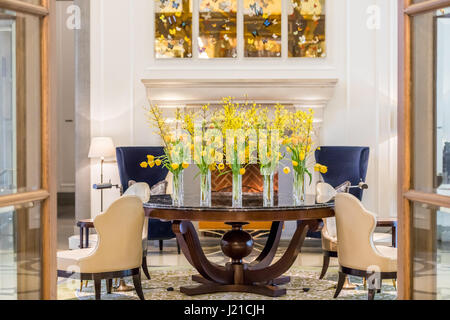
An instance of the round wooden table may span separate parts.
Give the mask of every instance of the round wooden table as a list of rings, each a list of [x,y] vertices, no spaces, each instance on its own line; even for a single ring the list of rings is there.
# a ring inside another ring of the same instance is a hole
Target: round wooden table
[[[274,207],[266,208],[262,207],[262,198],[258,195],[244,195],[243,208],[231,208],[231,196],[220,194],[213,194],[212,207],[199,207],[199,200],[195,198],[185,198],[183,207],[172,207],[170,195],[152,196],[149,203],[143,204],[148,217],[169,221],[173,221],[173,229],[184,255],[193,267],[198,271],[199,275],[193,276],[193,280],[201,284],[196,286],[181,287],[180,291],[188,295],[196,295],[219,292],[243,292],[254,293],[274,297],[285,295],[286,289],[278,286],[290,282],[290,278],[281,276],[290,269],[299,254],[308,230],[317,230],[321,219],[334,216],[334,204],[316,204],[313,196],[308,197],[305,205],[297,207],[293,206],[291,196],[284,199],[280,196]],[[224,222],[231,226],[231,230],[225,233],[221,241],[221,247],[224,254],[230,258],[230,262],[223,266],[209,261],[205,255],[192,221],[205,221]],[[253,241],[252,236],[242,228],[251,221],[258,221],[273,222],[265,247],[256,259],[248,264],[242,260],[253,251]],[[279,245],[283,225],[285,221],[297,221],[297,228],[283,256],[276,262],[272,263]]]

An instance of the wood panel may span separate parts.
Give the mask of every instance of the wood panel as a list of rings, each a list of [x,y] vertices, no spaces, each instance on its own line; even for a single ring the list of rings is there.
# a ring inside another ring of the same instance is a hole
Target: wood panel
[[[400,81],[398,87],[399,92],[398,121],[398,184],[398,299],[411,299],[412,268],[411,223],[410,204],[408,200],[403,197],[403,193],[409,190],[411,185],[411,116],[410,112],[411,96],[411,42],[410,17],[403,13],[403,9],[409,6],[411,0],[398,0],[399,16],[399,57],[398,72]]]
[[[0,8],[3,8],[11,10],[18,12],[30,14],[40,16],[45,16],[48,14],[48,10],[45,6],[41,6],[17,0],[0,0]],[[42,3],[43,3],[48,0],[43,0]]]
[[[41,81],[42,85],[41,104],[41,116],[42,166],[41,170],[42,174],[42,187],[49,192],[50,196],[43,202],[41,222],[42,236],[42,298],[48,300],[57,298],[57,269],[56,265],[57,239],[57,215],[56,192],[56,148],[57,144],[55,130],[57,122],[55,113],[51,107],[55,102],[55,93],[50,89],[56,84],[55,80],[54,71],[49,62],[54,56],[55,48],[53,39],[55,39],[54,32],[56,27],[53,15],[56,8],[55,0],[42,0],[42,4],[48,11],[49,15],[42,17],[41,46]]]
[[[450,6],[450,0],[428,0],[430,1],[426,1],[414,4],[409,5],[410,1],[406,6],[402,7],[406,9],[404,9],[404,13],[410,16],[427,13],[428,12],[436,10]]]

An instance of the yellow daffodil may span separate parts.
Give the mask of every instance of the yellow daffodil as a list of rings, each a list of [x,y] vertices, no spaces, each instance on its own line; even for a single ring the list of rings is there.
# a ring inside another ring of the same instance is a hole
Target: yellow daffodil
[[[173,170],[177,170],[179,168],[179,164],[175,163],[172,163],[171,166]]]
[[[146,162],[141,162],[140,165],[142,168],[147,168],[148,167],[148,163]]]
[[[220,171],[224,170],[225,166],[223,163],[220,163],[218,166],[219,170],[222,170]]]
[[[285,167],[283,170],[283,171],[285,174],[289,174],[291,170],[290,169],[289,167]]]
[[[295,167],[296,167],[300,164],[296,161],[292,161],[292,165]]]
[[[183,162],[182,165],[183,169],[187,169],[189,166],[190,165],[186,162]]]
[[[246,169],[245,168],[241,168],[239,172],[241,175],[244,175],[246,171]]]
[[[160,159],[156,159],[158,160],[155,160],[155,164],[158,166],[160,166],[162,162]]]

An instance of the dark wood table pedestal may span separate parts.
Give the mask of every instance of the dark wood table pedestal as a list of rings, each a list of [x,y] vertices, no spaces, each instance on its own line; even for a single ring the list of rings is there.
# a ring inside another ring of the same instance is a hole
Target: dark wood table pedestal
[[[184,254],[188,260],[200,274],[191,278],[201,285],[181,287],[180,291],[190,296],[204,294],[222,292],[242,292],[253,293],[273,297],[278,297],[286,294],[286,289],[279,286],[290,282],[290,278],[281,276],[289,270],[300,252],[308,229],[316,230],[319,225],[318,220],[304,220],[299,223],[296,231],[285,253],[276,263],[272,264],[278,247],[283,226],[283,222],[277,221],[273,223],[266,245],[259,256],[252,263],[247,263],[242,260],[252,252],[253,246],[253,240],[251,235],[242,228],[247,222],[236,222],[226,223],[232,226],[232,230],[226,233],[221,240],[221,247],[224,254],[232,260],[223,267],[211,262],[207,259],[201,247],[197,233],[191,221],[174,221],[173,228]]]

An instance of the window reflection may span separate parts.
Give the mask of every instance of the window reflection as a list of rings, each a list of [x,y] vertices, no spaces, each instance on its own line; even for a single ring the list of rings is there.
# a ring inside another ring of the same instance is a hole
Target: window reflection
[[[282,0],[244,0],[244,57],[281,57],[281,12]]]
[[[156,58],[188,58],[192,57],[192,1],[188,0],[155,0],[155,54]]]
[[[236,49],[237,44],[236,31],[236,22],[237,0],[200,0],[199,9],[199,37],[198,42],[199,58],[234,58],[237,56]]]

